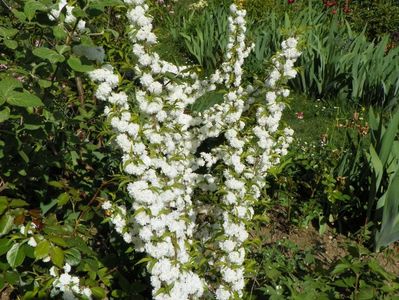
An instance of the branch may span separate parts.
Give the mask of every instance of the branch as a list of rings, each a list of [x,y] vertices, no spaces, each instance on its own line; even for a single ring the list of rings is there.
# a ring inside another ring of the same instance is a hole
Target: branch
[[[9,10],[10,10],[11,13],[12,11],[12,10],[10,6],[4,1],[6,0],[0,0],[3,5]]]

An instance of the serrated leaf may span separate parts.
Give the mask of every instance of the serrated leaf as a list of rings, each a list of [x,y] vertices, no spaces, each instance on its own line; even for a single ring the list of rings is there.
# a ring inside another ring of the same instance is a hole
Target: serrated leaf
[[[347,263],[343,263],[336,265],[334,269],[331,274],[334,275],[336,275],[346,271],[350,269],[351,265]]]
[[[20,92],[16,91],[12,91],[10,92],[9,92],[6,98],[7,102],[8,103],[12,105],[23,107],[34,107],[43,106],[41,99],[27,91]]]
[[[65,59],[65,57],[54,50],[44,47],[38,47],[40,48],[35,48],[32,52],[34,55],[40,58],[48,60],[52,63],[54,63],[63,62]]]
[[[0,111],[0,123],[5,121],[9,119],[10,113],[10,109],[7,107],[4,108],[4,109]]]
[[[42,259],[48,256],[50,251],[51,245],[48,240],[41,240],[37,245],[34,250],[34,254],[36,259]]]
[[[7,253],[6,258],[9,265],[13,268],[15,268],[21,265],[23,262],[25,258],[25,254],[22,245],[19,243],[17,243],[13,245]]]
[[[74,70],[78,72],[84,72],[82,73],[93,71],[94,69],[94,67],[89,65],[83,65],[81,61],[78,57],[74,56],[71,56],[68,60],[67,62],[70,67]]]
[[[57,267],[62,268],[64,265],[64,253],[62,249],[56,246],[50,249],[50,256],[51,260]]]

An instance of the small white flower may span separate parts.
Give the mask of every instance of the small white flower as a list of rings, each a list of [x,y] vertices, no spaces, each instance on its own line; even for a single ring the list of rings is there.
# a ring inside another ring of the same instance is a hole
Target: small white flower
[[[102,208],[105,210],[108,210],[112,208],[112,205],[110,201],[106,201],[102,204]]]
[[[28,242],[28,246],[29,245],[33,247],[36,247],[37,245],[37,243],[35,239],[33,238],[35,237],[31,237]]]

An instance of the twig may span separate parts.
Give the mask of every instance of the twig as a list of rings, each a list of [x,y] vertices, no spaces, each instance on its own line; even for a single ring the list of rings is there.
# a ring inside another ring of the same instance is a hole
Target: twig
[[[9,10],[12,12],[12,10],[10,6],[4,1],[6,0],[0,0],[3,5]]]
[[[76,76],[75,80],[76,82],[78,92],[80,101],[83,106],[84,103],[84,91],[82,81],[80,76]]]

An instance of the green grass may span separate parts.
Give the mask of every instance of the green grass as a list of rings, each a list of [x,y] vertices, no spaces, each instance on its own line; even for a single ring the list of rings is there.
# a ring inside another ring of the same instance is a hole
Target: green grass
[[[296,139],[306,142],[317,142],[324,138],[327,138],[327,142],[337,146],[342,146],[346,133],[345,126],[350,124],[354,113],[358,110],[354,107],[349,105],[345,105],[331,101],[325,101],[318,99],[310,99],[304,95],[293,95],[291,100],[283,115],[283,121],[288,125],[294,129]],[[363,118],[364,109],[360,109],[359,118]],[[303,119],[299,119],[299,114],[303,113]]]

